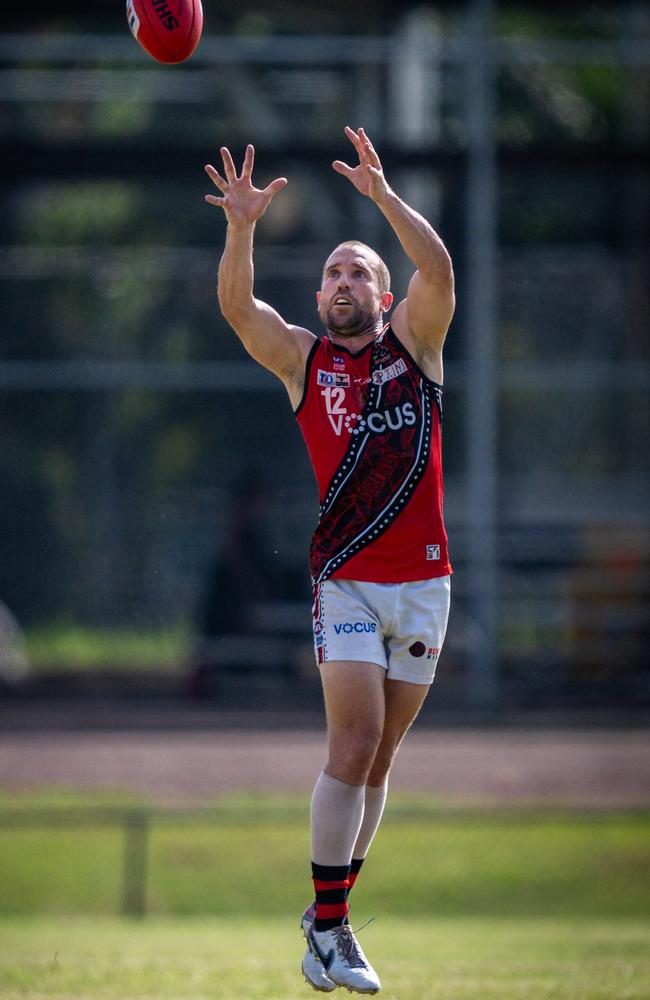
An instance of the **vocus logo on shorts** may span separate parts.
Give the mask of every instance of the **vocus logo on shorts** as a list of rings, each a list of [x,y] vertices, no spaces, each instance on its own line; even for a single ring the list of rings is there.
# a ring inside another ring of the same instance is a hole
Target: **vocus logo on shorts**
[[[361,621],[354,622],[336,623],[333,625],[336,635],[344,634],[361,633],[376,633],[377,629],[377,625],[375,622]]]
[[[380,411],[372,412],[365,417],[358,413],[354,412],[349,413],[345,401],[345,389],[335,386],[329,386],[321,391],[325,401],[328,418],[337,436],[341,435],[345,431],[350,434],[357,435],[367,431],[374,434],[380,434],[388,430],[398,430],[405,426],[413,426],[416,422],[416,415],[413,403],[409,402]]]

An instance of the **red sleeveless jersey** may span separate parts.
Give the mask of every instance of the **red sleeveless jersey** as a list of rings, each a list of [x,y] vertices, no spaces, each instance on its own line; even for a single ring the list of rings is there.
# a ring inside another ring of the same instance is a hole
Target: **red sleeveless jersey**
[[[314,344],[307,361],[304,392],[296,414],[318,482],[321,508],[310,551],[310,570],[315,583],[335,577],[380,583],[398,583],[447,575],[451,572],[443,516],[443,485],[441,459],[442,388],[426,377],[388,325],[382,334],[356,354],[324,338]]]

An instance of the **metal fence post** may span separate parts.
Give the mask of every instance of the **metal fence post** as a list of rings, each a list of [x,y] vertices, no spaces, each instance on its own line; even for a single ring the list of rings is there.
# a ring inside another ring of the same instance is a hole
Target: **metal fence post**
[[[124,820],[124,829],[125,833],[122,904],[122,915],[130,917],[143,918],[146,914],[146,887],[148,852],[149,817],[143,810],[135,810],[126,814]]]
[[[467,304],[467,441],[466,502],[468,533],[467,568],[470,614],[479,627],[481,639],[472,653],[468,679],[468,701],[481,708],[493,707],[498,699],[498,621],[497,474],[498,470],[497,427],[498,388],[497,381],[497,176],[495,136],[496,82],[493,34],[494,0],[471,0],[468,10],[466,39],[467,55],[465,62],[468,159],[466,202],[466,239],[467,267],[465,296]]]

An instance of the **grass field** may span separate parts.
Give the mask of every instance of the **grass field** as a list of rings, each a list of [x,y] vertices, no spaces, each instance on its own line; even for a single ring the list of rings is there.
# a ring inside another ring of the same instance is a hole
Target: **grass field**
[[[31,673],[35,675],[52,670],[65,673],[72,671],[100,672],[107,667],[114,671],[150,670],[154,672],[176,672],[187,659],[191,645],[191,634],[181,627],[167,631],[152,632],[123,629],[93,629],[76,626],[53,625],[29,630],[25,633],[25,650]]]
[[[198,1000],[295,1000],[316,995],[302,980],[299,970],[302,947],[295,919],[272,920],[268,925],[257,919],[220,919],[152,920],[138,926],[114,919],[47,921],[40,919],[1,921],[2,956],[0,971],[0,994],[3,998],[110,1000],[165,998]],[[365,950],[382,977],[384,1000],[585,1000],[647,1000],[650,988],[647,928],[637,921],[599,921],[525,918],[516,920],[459,918],[410,920],[383,917],[360,934]]]
[[[150,827],[147,870],[148,919],[132,921],[115,916],[120,906],[124,837],[119,827],[46,825],[0,826],[0,998],[116,1000],[168,998],[236,1000],[314,996],[299,976],[301,944],[297,918],[309,896],[306,803],[299,798],[231,796],[198,815],[156,814]],[[541,1000],[546,997],[561,1000],[646,1000],[650,993],[650,815],[477,811],[452,812],[428,799],[395,797],[354,892],[353,925],[375,915],[377,920],[360,933],[363,946],[383,978],[382,996],[396,1000]],[[34,809],[125,805],[122,798],[56,798],[22,801]],[[10,817],[17,804],[4,800],[4,815]]]

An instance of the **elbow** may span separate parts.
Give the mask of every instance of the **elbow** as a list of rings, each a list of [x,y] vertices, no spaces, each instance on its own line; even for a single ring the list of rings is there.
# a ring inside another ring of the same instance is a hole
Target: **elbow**
[[[439,247],[437,252],[432,254],[424,269],[420,268],[424,280],[428,283],[444,287],[453,293],[455,282],[453,264],[450,256],[444,247]]]
[[[236,330],[242,323],[246,314],[246,310],[244,305],[239,298],[228,293],[228,291],[220,286],[218,289],[218,299],[220,310],[225,320]]]
[[[445,249],[443,258],[440,262],[438,267],[439,275],[439,279],[452,290],[454,289],[455,281],[453,264],[450,256]]]
[[[235,327],[235,310],[233,305],[229,300],[227,296],[223,296],[219,293],[218,298],[220,310],[223,317],[231,326]]]
[[[233,296],[230,294],[226,283],[220,280],[217,282],[217,296],[220,310],[225,319],[229,321],[234,308]]]

